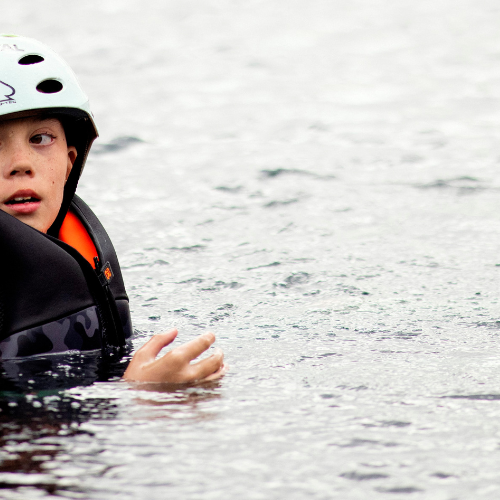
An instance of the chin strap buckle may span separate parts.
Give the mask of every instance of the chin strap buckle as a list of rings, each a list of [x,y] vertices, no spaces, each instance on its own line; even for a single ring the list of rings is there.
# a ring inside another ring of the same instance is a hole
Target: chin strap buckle
[[[103,286],[108,286],[112,279],[114,275],[109,262],[107,262],[102,266],[98,258],[99,257],[94,257],[94,261],[95,267],[96,272],[101,285]]]

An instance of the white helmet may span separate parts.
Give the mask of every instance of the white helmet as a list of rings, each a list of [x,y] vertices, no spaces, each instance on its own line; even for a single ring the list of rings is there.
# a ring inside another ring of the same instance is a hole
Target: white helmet
[[[12,35],[0,35],[0,116],[25,111],[59,108],[76,111],[76,115],[84,116],[89,119],[94,129],[95,137],[99,134],[95,125],[87,97],[80,87],[74,73],[64,60],[51,49],[45,45],[33,39]]]
[[[74,73],[65,61],[47,46],[33,39],[14,35],[0,34],[0,120],[32,115],[34,111],[46,112],[50,115],[60,118],[66,133],[68,144],[77,148],[77,158],[67,182],[61,211],[49,233],[57,234],[60,225],[67,211],[74,194],[90,148],[98,133],[90,108],[88,98],[80,87]]]

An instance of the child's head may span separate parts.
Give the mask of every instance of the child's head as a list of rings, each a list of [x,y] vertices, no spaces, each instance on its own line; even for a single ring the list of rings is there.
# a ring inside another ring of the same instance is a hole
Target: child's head
[[[74,193],[90,147],[97,135],[97,131],[89,107],[87,98],[80,88],[72,71],[51,49],[34,40],[0,34],[0,209],[42,232],[57,235]]]

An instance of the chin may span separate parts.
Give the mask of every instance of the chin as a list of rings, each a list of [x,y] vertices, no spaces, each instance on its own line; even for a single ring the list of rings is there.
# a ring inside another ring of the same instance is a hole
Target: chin
[[[45,224],[41,221],[36,219],[34,219],[28,216],[15,216],[17,219],[29,226],[43,233],[47,233],[48,229],[49,229],[50,225]]]

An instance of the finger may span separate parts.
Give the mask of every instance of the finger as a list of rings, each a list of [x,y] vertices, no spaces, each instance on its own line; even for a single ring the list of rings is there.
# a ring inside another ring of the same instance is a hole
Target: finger
[[[190,366],[194,374],[193,380],[199,380],[204,379],[220,370],[223,365],[224,354],[221,349],[217,349],[217,351],[211,356]]]
[[[222,365],[217,371],[210,375],[199,381],[201,382],[210,381],[218,379],[225,375],[229,370],[229,366],[225,364],[222,364]]]
[[[176,337],[178,333],[177,329],[170,330],[170,331],[155,335],[148,340],[135,354],[143,361],[151,359],[155,359],[158,354],[164,347],[172,342]]]
[[[190,361],[196,358],[201,354],[207,350],[215,341],[215,335],[212,333],[206,333],[176,348],[180,355],[184,356],[186,360]]]

